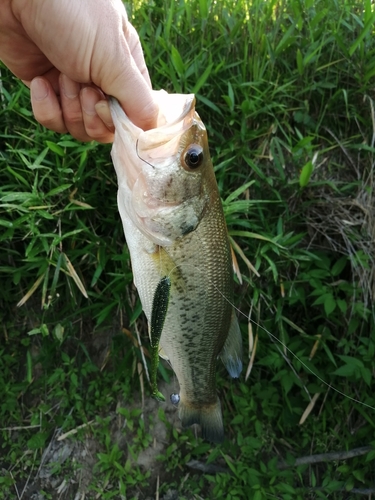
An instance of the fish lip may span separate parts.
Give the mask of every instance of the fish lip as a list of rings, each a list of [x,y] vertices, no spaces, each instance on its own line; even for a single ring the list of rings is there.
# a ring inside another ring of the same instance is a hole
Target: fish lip
[[[114,96],[109,96],[109,102],[110,110],[113,118],[113,113],[119,122],[124,121],[126,126],[129,130],[130,133],[137,137],[143,130],[139,127],[134,124],[128,117],[125,112],[122,108],[118,100]]]
[[[155,99],[158,103],[159,107],[159,114],[157,120],[157,124],[156,128],[150,129],[145,131],[134,124],[125,113],[117,99],[111,96],[109,97],[109,101],[111,112],[115,114],[119,120],[123,121],[131,134],[139,140],[142,135],[142,143],[144,135],[144,142],[149,142],[156,145],[163,144],[158,141],[150,141],[150,136],[159,135],[165,136],[168,130],[177,126],[184,121],[180,135],[192,125],[192,117],[185,123],[187,117],[192,112],[198,116],[195,112],[195,107],[196,99],[194,94],[188,94],[184,95],[178,94],[169,94],[164,91],[154,91]],[[166,99],[180,101],[183,95],[184,101],[182,111],[178,113],[178,107],[174,108],[175,114],[170,111],[173,107],[171,103],[166,107],[170,112],[165,116],[161,111],[163,103]],[[167,133],[168,136],[175,136],[176,131],[174,130]],[[144,149],[151,149],[156,146],[153,146]]]
[[[196,100],[194,94],[188,94],[184,96],[185,101],[182,112],[176,115],[174,120],[167,120],[167,116],[160,115],[160,119],[165,121],[164,125],[160,123],[157,128],[161,130],[173,126],[178,123],[185,119],[188,114],[193,110],[195,110],[195,106]],[[163,93],[159,95],[165,99],[168,95],[168,99],[174,99],[179,94],[171,94]],[[154,128],[150,130],[155,130]]]
[[[152,164],[152,160],[158,158],[158,148],[162,148],[171,142],[171,151],[169,151],[168,158],[178,153],[178,146],[181,136],[195,124],[197,123],[204,128],[204,126],[195,110],[195,104],[196,100],[194,94],[185,95],[182,110],[178,111],[179,107],[173,108],[173,100],[181,100],[181,95],[169,94],[162,92],[159,94],[160,100],[160,108],[166,109],[170,111],[169,116],[159,115],[158,124],[157,128],[141,132],[138,137],[138,157],[147,162],[151,167],[158,168]],[[167,99],[171,101],[167,106],[162,104],[162,101]],[[172,113],[171,108],[174,112],[174,118]],[[141,157],[145,153],[145,158]]]
[[[205,128],[198,115],[195,111],[195,94],[169,94],[163,90],[154,92],[156,101],[159,105],[159,112],[157,128],[144,131],[133,123],[126,114],[115,97],[110,97],[109,102],[114,123],[120,137],[123,148],[127,153],[128,160],[125,165],[118,165],[114,162],[118,177],[119,186],[127,184],[131,190],[142,169],[146,170],[168,168],[179,151],[179,143],[181,136],[195,124],[199,124],[201,128]],[[136,151],[130,150],[131,143],[136,141]],[[112,159],[115,155],[116,140],[112,149]],[[142,167],[139,166],[139,160],[142,160]],[[164,115],[161,109],[166,110]]]

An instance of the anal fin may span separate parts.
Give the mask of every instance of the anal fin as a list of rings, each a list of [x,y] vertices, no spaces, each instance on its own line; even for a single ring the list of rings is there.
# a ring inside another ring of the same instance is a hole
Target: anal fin
[[[237,318],[234,309],[232,311],[230,327],[226,341],[220,355],[221,359],[225,366],[228,372],[232,378],[238,378],[242,370],[242,338],[240,329]]]

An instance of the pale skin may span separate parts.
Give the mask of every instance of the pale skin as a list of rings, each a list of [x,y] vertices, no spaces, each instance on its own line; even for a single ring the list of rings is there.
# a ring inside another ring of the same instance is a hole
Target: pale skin
[[[113,141],[113,127],[106,96],[115,96],[131,120],[142,129],[147,130],[156,127],[157,107],[153,99],[150,79],[137,32],[129,22],[121,0],[0,0],[0,60],[30,88],[31,103],[36,120],[46,127],[60,133],[68,132],[77,139],[83,141],[95,140],[104,143]]]

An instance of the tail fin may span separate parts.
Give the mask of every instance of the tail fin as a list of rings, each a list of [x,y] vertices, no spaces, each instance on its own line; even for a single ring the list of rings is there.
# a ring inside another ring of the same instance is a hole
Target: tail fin
[[[227,338],[221,353],[220,356],[229,373],[232,378],[238,378],[242,370],[242,337],[237,318],[233,308],[232,313],[230,326]]]
[[[187,427],[198,423],[201,427],[202,438],[213,443],[221,443],[224,438],[224,431],[220,401],[218,397],[216,403],[209,405],[203,406],[199,408],[191,406],[181,399],[179,405],[179,416],[182,422],[182,427]]]

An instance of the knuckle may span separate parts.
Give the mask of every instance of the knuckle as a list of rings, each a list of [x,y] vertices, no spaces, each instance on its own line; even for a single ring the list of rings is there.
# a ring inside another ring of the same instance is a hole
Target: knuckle
[[[101,127],[99,128],[86,128],[86,132],[91,139],[92,140],[103,143],[108,143],[113,141],[113,133],[108,130]]]
[[[66,124],[71,124],[72,126],[83,125],[83,120],[82,113],[78,112],[69,112],[71,113],[64,114],[64,120]]]
[[[64,123],[61,119],[54,117],[46,117],[44,116],[39,118],[35,116],[36,120],[42,125],[46,128],[55,132],[60,133],[66,133],[67,129]]]

